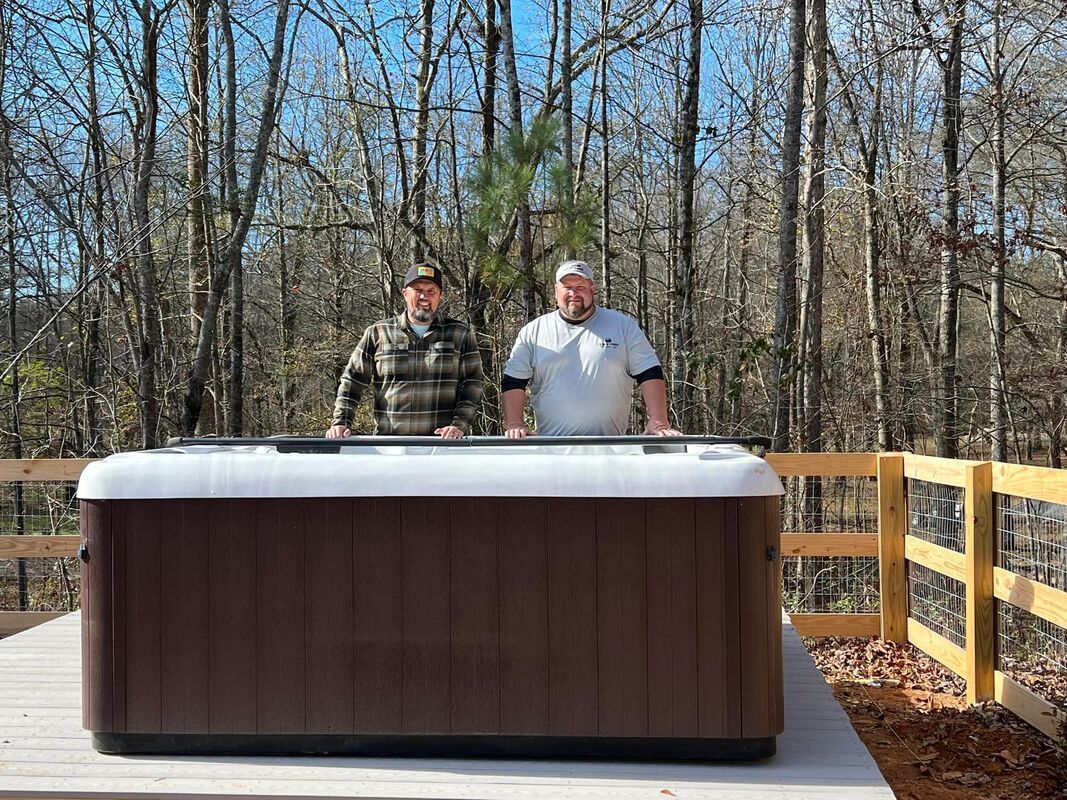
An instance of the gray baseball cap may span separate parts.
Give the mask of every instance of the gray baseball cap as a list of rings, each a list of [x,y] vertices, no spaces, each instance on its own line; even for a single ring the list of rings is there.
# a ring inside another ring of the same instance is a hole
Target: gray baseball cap
[[[594,281],[594,276],[592,270],[586,262],[578,260],[572,260],[562,263],[558,268],[555,275],[555,281],[558,282],[564,277],[568,275],[576,275],[592,282]]]

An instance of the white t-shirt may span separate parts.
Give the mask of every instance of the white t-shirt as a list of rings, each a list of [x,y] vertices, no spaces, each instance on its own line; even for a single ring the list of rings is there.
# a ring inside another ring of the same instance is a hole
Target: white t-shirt
[[[545,435],[620,435],[626,432],[635,382],[634,376],[661,364],[647,338],[632,317],[614,310],[596,307],[592,316],[580,324],[568,323],[557,310],[533,320],[520,330],[504,371],[509,376],[522,380],[528,379],[537,431]]]

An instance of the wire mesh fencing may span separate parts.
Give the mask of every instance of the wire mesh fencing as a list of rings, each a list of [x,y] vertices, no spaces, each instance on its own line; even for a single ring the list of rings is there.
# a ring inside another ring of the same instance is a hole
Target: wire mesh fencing
[[[1067,713],[1067,630],[1051,622],[1005,602],[997,601],[996,668]]]
[[[908,479],[907,488],[908,533],[926,541],[959,552],[964,552],[964,489],[915,479]]]
[[[996,564],[1004,569],[1033,581],[1062,590],[1067,589],[1067,505],[997,493],[995,497],[996,517]],[[1067,630],[1051,622],[1006,602],[997,601],[997,668],[1025,686],[1067,712]]]
[[[1014,573],[1055,588],[1067,589],[1067,506],[1008,495],[996,494],[998,565]]]
[[[80,573],[76,558],[34,557],[0,559],[0,610],[67,611],[78,607]],[[48,482],[0,482],[0,535],[77,535],[79,531],[79,517],[74,483]],[[20,605],[20,594],[25,602]]]
[[[789,558],[783,567],[783,606],[788,613],[878,613],[880,607],[879,590],[878,557],[809,556]]]
[[[877,613],[879,609],[879,573],[877,556],[801,556],[787,559],[783,566],[783,605],[789,613]],[[782,527],[784,531],[799,533],[876,533],[878,528],[878,496],[876,479],[864,476],[837,477],[788,477],[783,479],[785,490],[782,503]]]
[[[784,493],[782,503],[782,528],[787,532],[878,532],[878,497],[877,482],[874,477],[858,476],[824,477],[783,477]]]
[[[960,647],[966,647],[965,586],[962,582],[937,572],[917,563],[908,561],[907,566],[908,604],[909,616]]]
[[[909,560],[906,571],[907,582],[908,616],[962,648],[966,644],[965,586],[962,582]],[[960,553],[964,552],[964,489],[917,479],[908,479],[906,493],[908,534],[920,539]]]

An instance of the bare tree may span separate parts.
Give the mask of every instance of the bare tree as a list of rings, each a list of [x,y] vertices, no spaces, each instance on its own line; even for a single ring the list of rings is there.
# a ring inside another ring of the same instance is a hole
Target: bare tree
[[[771,393],[773,412],[773,445],[776,450],[786,449],[790,440],[791,379],[795,364],[795,336],[797,324],[796,274],[797,270],[797,223],[798,217],[801,137],[806,47],[806,0],[790,0],[789,77],[781,145],[781,178],[782,192],[779,218],[778,272],[776,286],[774,328],[774,360]]]
[[[241,195],[237,186],[229,186],[227,192],[230,202],[239,204],[239,217],[220,253],[216,273],[211,276],[211,285],[187,383],[185,398],[185,412],[182,426],[187,435],[195,434],[201,414],[204,393],[210,370],[216,334],[216,326],[224,294],[235,271],[241,269],[242,250],[253,219],[266,163],[267,152],[281,106],[283,92],[279,91],[289,16],[289,0],[278,0],[272,44],[268,65],[267,81],[257,125],[255,149],[248,169],[247,182]]]
[[[826,104],[827,82],[827,28],[825,0],[811,0],[808,21],[808,42],[810,57],[807,61],[810,109],[803,191],[804,220],[801,270],[803,274],[799,330],[799,341],[801,368],[799,375],[800,380],[801,450],[817,452],[822,450],[823,304],[825,245],[825,176],[826,160],[825,147],[827,112]]]
[[[960,290],[959,251],[960,154],[962,58],[966,0],[950,0],[944,7],[946,36],[939,42],[933,33],[928,15],[921,8],[918,0],[912,0],[912,7],[928,46],[939,66],[941,75],[942,183],[940,216],[941,221],[940,302],[937,320],[937,344],[938,376],[934,432],[938,455],[953,458],[958,456],[960,430],[957,377],[958,330]]]
[[[209,91],[208,35],[209,0],[184,0],[188,33],[186,89],[188,98],[188,112],[186,120],[187,154],[187,175],[189,198],[187,221],[187,246],[190,300],[190,330],[194,341],[198,336],[207,294],[210,265],[208,225],[210,217],[208,174],[208,125]]]
[[[704,17],[703,0],[689,0],[688,45],[683,94],[678,123],[678,237],[673,279],[675,309],[672,336],[672,379],[674,410],[684,428],[691,428],[693,419],[693,385],[690,374],[690,362],[695,323],[694,294],[695,267],[694,248],[696,229],[694,206],[697,170],[695,158],[697,138],[699,134],[698,113],[700,94],[700,71]]]

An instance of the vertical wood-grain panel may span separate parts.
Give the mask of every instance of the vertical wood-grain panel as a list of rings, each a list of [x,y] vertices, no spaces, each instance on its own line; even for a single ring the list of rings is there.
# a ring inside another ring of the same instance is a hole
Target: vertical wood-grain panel
[[[112,663],[113,731],[123,731],[127,729],[126,705],[126,660],[127,646],[126,625],[127,613],[126,558],[125,545],[128,533],[116,521],[122,519],[114,512],[112,503],[105,503],[107,520],[105,524],[111,543],[111,555],[110,559],[111,583],[109,590],[111,606],[111,653]]]
[[[648,735],[659,737],[671,736],[673,731],[673,651],[671,637],[673,611],[671,606],[670,521],[669,501],[664,499],[650,499],[645,501],[647,623]]]
[[[671,622],[672,672],[672,736],[693,737],[698,736],[697,669],[697,642],[695,524],[695,501],[690,498],[674,498],[669,501]]]
[[[254,733],[257,728],[257,701],[258,693],[256,632],[258,628],[257,585],[258,554],[255,505],[258,500],[217,499],[209,502],[205,522],[208,531],[210,620],[208,632],[211,666],[209,682],[210,731],[214,733]]]
[[[402,667],[403,671],[402,702],[403,731],[407,733],[448,733],[450,728],[450,660],[449,529],[436,512],[437,502],[419,498],[404,498],[400,500],[401,512],[402,566]]]
[[[450,520],[451,696],[451,732],[457,734],[498,733],[500,725],[498,546],[498,498],[454,498],[449,502]]]
[[[399,498],[360,498],[351,499],[354,526],[352,559],[354,610],[353,628],[354,632],[354,732],[359,733],[398,733],[402,732],[401,576],[402,572]]]
[[[500,728],[502,733],[519,734],[549,734],[548,584],[546,500],[539,498],[502,498],[498,505],[499,523],[500,663]]]
[[[163,732],[184,733],[201,733],[209,731],[209,592],[208,569],[209,556],[206,520],[209,500],[151,500],[160,507],[161,651],[162,684],[161,725]]]
[[[727,699],[726,695],[728,647],[726,642],[725,599],[726,585],[724,572],[726,563],[724,501],[720,498],[703,498],[696,501],[695,512],[696,537],[695,552],[697,590],[698,720],[700,736],[717,738],[726,736],[726,721]]]
[[[784,730],[784,688],[781,611],[782,570],[780,524],[780,497],[765,497],[765,544],[777,554],[776,558],[767,561],[767,613],[769,664],[769,679],[768,694],[770,701],[770,734],[776,735]]]
[[[769,676],[767,631],[768,595],[767,583],[768,565],[766,550],[765,498],[743,498],[738,501],[739,570],[741,592],[741,677],[742,735],[746,737],[766,736],[771,728],[768,689]]]
[[[115,715],[114,678],[117,666],[114,661],[114,595],[116,588],[113,582],[113,535],[110,524],[110,504],[105,501],[82,501],[80,505],[80,525],[81,539],[90,552],[90,561],[81,563],[82,630],[83,726],[90,730],[105,732],[115,730]]]
[[[742,683],[741,638],[746,635],[741,626],[741,612],[743,585],[740,580],[739,566],[740,552],[740,534],[738,518],[739,502],[736,498],[723,498],[724,536],[724,601],[723,610],[725,638],[725,648],[723,654],[726,677],[726,709],[725,720],[727,737],[738,737],[742,735]]]
[[[307,558],[305,567],[307,650],[307,733],[350,733],[353,725],[353,670],[354,666],[352,500],[348,498],[308,498],[303,500]]]
[[[260,499],[255,506],[259,569],[257,573],[257,726],[260,733],[305,731],[306,685],[305,620],[306,616],[304,575],[305,537],[302,505],[286,499]]]
[[[564,498],[548,501],[549,524],[548,530],[549,690],[549,728],[553,735],[596,735],[598,726],[597,703],[597,589],[596,504],[592,499]]]
[[[645,736],[648,728],[647,625],[645,594],[645,551],[644,500],[609,498],[596,501],[597,544],[598,680],[598,733],[603,736]]]
[[[161,633],[160,504],[152,501],[115,501],[115,511],[120,517],[125,536],[126,683],[127,731],[135,733],[161,733]]]

